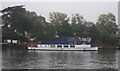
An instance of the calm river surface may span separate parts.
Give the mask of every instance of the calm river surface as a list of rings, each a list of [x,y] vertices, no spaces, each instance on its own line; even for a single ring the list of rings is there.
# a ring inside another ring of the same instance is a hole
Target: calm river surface
[[[2,68],[5,69],[105,69],[109,68],[114,69],[118,69],[118,56],[120,53],[120,51],[113,49],[102,49],[98,51],[45,51],[35,50],[31,50],[15,49],[7,48],[2,51]]]

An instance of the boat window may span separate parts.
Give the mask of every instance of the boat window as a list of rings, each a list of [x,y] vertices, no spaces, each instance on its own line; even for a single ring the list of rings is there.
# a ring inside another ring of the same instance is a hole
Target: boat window
[[[75,45],[70,45],[70,47],[75,47]]]
[[[62,47],[62,45],[57,45],[57,47]]]
[[[64,47],[68,47],[68,45],[64,45]]]

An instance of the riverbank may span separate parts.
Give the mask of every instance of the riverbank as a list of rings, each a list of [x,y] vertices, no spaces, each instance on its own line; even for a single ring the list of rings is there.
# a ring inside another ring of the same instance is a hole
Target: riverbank
[[[108,48],[112,49],[110,48],[114,49],[118,49],[118,46],[120,49],[120,46],[116,45],[108,45],[96,44],[91,44],[91,46],[98,46],[100,48],[106,48],[110,49]]]

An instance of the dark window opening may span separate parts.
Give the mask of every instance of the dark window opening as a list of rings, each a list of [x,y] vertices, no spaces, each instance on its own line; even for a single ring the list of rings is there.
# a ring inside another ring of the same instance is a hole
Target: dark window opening
[[[70,47],[75,47],[75,45],[70,45]]]
[[[68,47],[68,45],[63,46],[66,47]]]
[[[57,47],[62,47],[62,45],[57,45]]]

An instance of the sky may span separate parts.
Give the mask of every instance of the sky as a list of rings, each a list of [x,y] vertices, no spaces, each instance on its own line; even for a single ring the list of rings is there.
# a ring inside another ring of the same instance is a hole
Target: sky
[[[83,16],[85,20],[90,21],[96,23],[97,19],[99,15],[105,13],[105,14],[108,13],[113,13],[116,17],[116,23],[118,23],[118,2],[2,2],[2,9],[6,8],[10,6],[23,5],[25,5],[25,8],[30,11],[35,11],[37,14],[45,17],[48,22],[49,20],[49,13],[52,12],[59,12],[66,13],[70,18],[72,15],[73,14],[78,13]]]
[[[120,0],[0,0],[2,2],[118,2]]]

